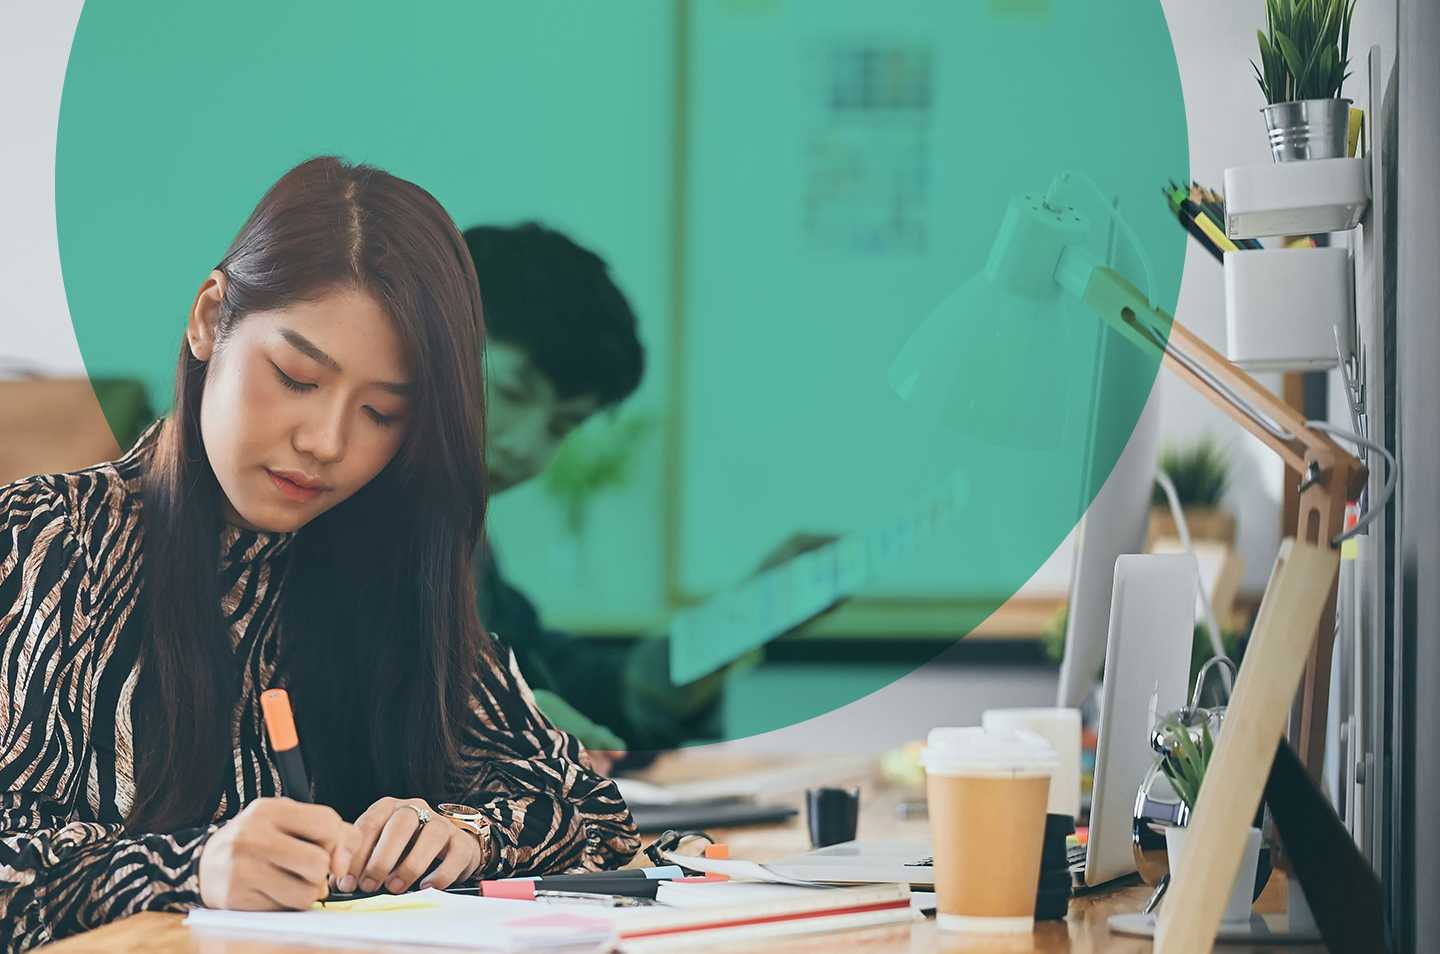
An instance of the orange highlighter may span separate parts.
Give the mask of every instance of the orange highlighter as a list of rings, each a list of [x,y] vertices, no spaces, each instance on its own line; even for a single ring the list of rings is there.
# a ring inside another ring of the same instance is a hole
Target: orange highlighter
[[[263,691],[260,698],[263,716],[275,755],[285,794],[298,801],[312,802],[309,782],[303,760],[288,694],[284,689],[275,688]]]

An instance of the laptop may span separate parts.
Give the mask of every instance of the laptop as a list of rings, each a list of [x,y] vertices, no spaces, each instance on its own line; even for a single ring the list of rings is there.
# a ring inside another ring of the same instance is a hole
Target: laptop
[[[1141,783],[1153,760],[1148,737],[1157,717],[1185,704],[1199,576],[1195,560],[1189,555],[1130,555],[1119,556],[1115,565],[1088,843],[1070,852],[1072,883],[1077,889],[1094,888],[1136,872],[1131,842],[1132,809]],[[839,884],[902,881],[922,890],[933,887],[932,846],[924,841],[857,840],[830,846],[765,864],[774,873],[803,880]]]

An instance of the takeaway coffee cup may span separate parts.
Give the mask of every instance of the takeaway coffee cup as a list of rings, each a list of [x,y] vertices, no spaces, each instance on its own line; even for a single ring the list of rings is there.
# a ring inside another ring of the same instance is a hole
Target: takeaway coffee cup
[[[921,759],[927,775],[928,811],[934,849],[934,874],[937,896],[937,925],[943,930],[983,933],[1019,933],[1032,931],[1050,784],[1057,765],[1056,753],[1042,737],[1024,730],[990,730],[972,727],[932,729]]]

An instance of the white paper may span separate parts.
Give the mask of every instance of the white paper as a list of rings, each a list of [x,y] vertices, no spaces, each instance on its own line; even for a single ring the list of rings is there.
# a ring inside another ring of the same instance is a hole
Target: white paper
[[[339,940],[451,947],[500,952],[523,951],[589,952],[607,950],[615,937],[611,910],[589,906],[556,904],[454,895],[432,889],[389,898],[377,898],[297,912],[251,912],[205,909],[191,910],[184,923],[195,930],[234,933],[261,933],[305,940]]]
[[[757,862],[734,859],[715,859],[685,855],[675,852],[661,853],[667,861],[709,874],[721,874],[738,881],[799,886],[809,888],[827,888],[831,886],[785,876]]]
[[[674,804],[677,800],[675,795],[669,788],[640,779],[629,777],[615,777],[611,779],[616,784],[624,801],[630,806],[662,806]]]
[[[642,780],[625,777],[614,779],[627,803],[638,805],[667,805],[741,798],[761,798],[803,791],[807,788],[851,778],[862,778],[875,768],[875,756],[837,756],[804,761],[793,765],[750,772],[734,773],[715,778],[668,785],[659,785]]]
[[[668,906],[679,908],[703,908],[748,905],[810,896],[815,890],[829,890],[823,886],[805,886],[748,881],[732,881],[715,883],[662,883],[658,888],[656,900]]]

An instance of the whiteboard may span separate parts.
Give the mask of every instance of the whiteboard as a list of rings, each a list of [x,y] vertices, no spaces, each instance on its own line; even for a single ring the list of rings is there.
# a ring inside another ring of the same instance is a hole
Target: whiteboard
[[[1014,42],[996,43],[985,5],[926,2],[884,5],[798,0],[690,4],[683,282],[674,406],[681,420],[673,480],[678,522],[675,579],[686,596],[711,594],[746,577],[765,553],[793,533],[845,533],[886,522],[909,501],[961,473],[970,492],[954,531],[929,543],[864,595],[909,600],[1004,598],[1027,578],[1040,588],[1064,590],[1069,561],[1051,559],[1083,510],[1084,433],[1099,324],[1076,304],[1056,332],[1073,357],[1073,373],[1056,388],[1053,447],[1019,449],[937,429],[889,390],[886,369],[905,340],[943,298],[981,267],[1010,195],[1043,189],[1064,168],[1081,168],[1135,211],[1158,205],[1158,183],[1107,179],[1106,148],[1134,167],[1132,114],[1164,99],[1146,84],[1115,84],[1136,102],[1099,112],[1061,88],[1029,88],[1011,58],[1020,43],[1037,56],[1087,58],[1073,42],[1076,18],[1135,16],[1135,10],[1098,11],[1055,4],[1044,22],[1018,21],[1000,28]],[[1041,107],[1055,146],[1042,154],[1008,149],[990,131],[1013,127],[1016,110]],[[870,69],[890,72],[875,109],[838,108],[847,69],[867,56]],[[1131,224],[1162,246],[1178,229],[1158,216],[1133,214]],[[1184,175],[1184,136],[1179,145],[1174,174]]]

